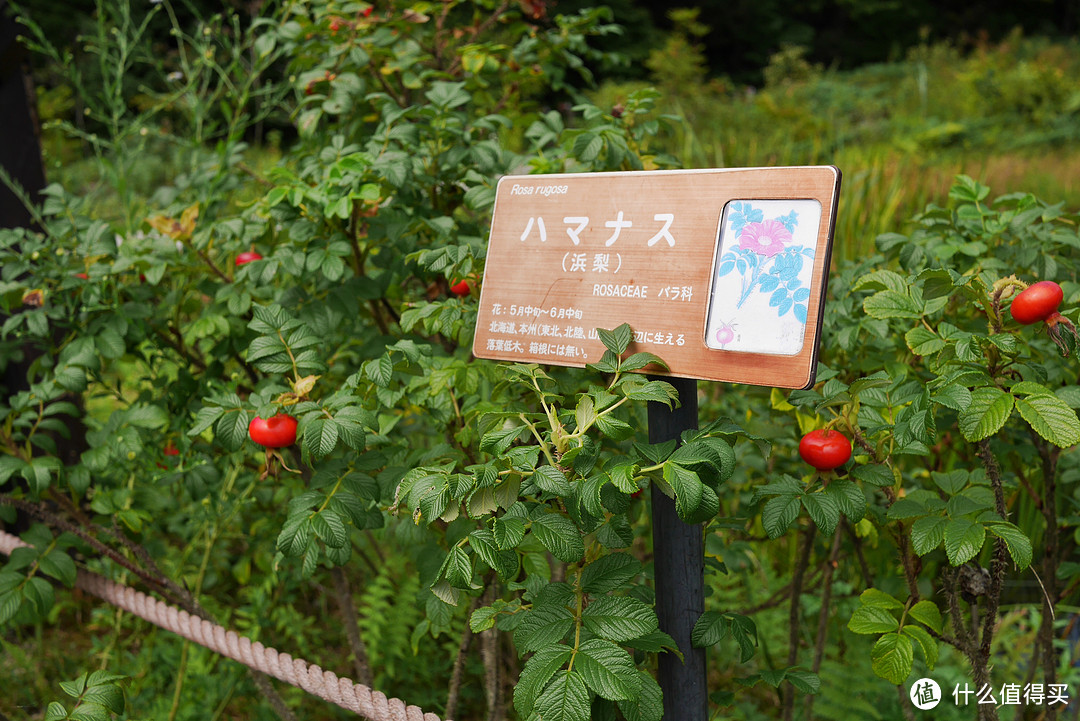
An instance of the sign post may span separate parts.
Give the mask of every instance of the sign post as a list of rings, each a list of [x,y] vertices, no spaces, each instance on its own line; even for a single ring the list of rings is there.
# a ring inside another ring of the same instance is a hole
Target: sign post
[[[791,388],[813,386],[841,172],[832,166],[506,176],[498,184],[473,350],[477,358],[580,367],[599,361],[605,349],[597,331],[628,323],[634,332],[629,352],[650,352],[665,360],[667,371],[651,365],[642,370],[675,385],[682,405],[675,409],[649,402],[649,443],[666,442],[697,426],[697,379]],[[704,540],[701,526],[685,524],[677,515],[674,502],[655,486],[651,492],[656,600],[660,628],[675,640],[685,660],[663,653],[658,672],[667,720],[704,721],[709,717],[704,649],[692,649],[691,631],[704,609]]]
[[[704,541],[701,524],[687,524],[678,516],[674,501],[653,485],[650,498],[652,511],[654,576],[656,592],[656,611],[661,629],[673,638],[684,657],[681,662],[675,654],[661,654],[658,660],[658,680],[664,695],[664,719],[708,720],[708,697],[705,649],[692,647],[691,634],[695,624],[704,611]],[[649,442],[654,444],[680,438],[682,431],[698,428],[697,380],[683,378],[662,378],[676,387],[681,405],[672,409],[658,402],[648,402]]]

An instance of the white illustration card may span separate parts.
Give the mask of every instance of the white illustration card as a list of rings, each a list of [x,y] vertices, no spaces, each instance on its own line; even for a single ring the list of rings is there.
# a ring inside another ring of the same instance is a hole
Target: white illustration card
[[[802,350],[805,338],[810,287],[822,207],[818,200],[751,200],[730,200],[723,212],[712,279],[712,289],[706,329],[706,345],[712,349],[781,355],[796,355]]]

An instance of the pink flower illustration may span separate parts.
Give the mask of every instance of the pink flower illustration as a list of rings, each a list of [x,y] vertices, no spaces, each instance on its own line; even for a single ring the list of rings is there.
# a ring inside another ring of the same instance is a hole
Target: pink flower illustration
[[[784,248],[784,243],[792,241],[792,234],[783,223],[774,219],[758,222],[747,223],[742,229],[739,246],[740,250],[750,250],[760,255],[771,257],[781,252]]]

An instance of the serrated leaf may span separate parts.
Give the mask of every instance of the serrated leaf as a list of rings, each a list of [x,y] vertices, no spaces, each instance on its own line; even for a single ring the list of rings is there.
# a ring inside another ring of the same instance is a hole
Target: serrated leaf
[[[491,455],[502,455],[521,434],[526,429],[525,425],[487,432],[482,438],[480,445],[480,451],[493,454]]]
[[[629,325],[624,323],[612,330],[596,329],[599,337],[601,341],[607,349],[620,356],[624,353],[632,340],[633,333]]]
[[[894,290],[883,290],[863,300],[863,309],[870,316],[877,319],[900,318],[916,319],[921,317],[923,308],[910,295]]]
[[[595,404],[591,396],[583,394],[579,401],[575,411],[575,420],[578,429],[588,428],[594,423],[596,416]]]
[[[550,465],[538,467],[535,472],[529,479],[534,483],[543,491],[557,495],[564,498],[570,495],[571,491],[570,485],[562,471],[555,467]]]
[[[802,503],[808,514],[820,531],[827,536],[832,535],[840,518],[840,509],[834,497],[823,492],[811,493],[802,496]]]
[[[1007,522],[988,524],[986,527],[991,533],[1004,541],[1009,552],[1019,570],[1024,570],[1032,563],[1033,553],[1031,540],[1015,525]]]
[[[765,505],[762,511],[762,524],[770,538],[777,538],[784,534],[793,521],[797,518],[801,507],[801,500],[799,496],[789,495],[781,495],[770,499]]]
[[[1015,405],[1021,416],[1042,438],[1062,448],[1066,448],[1080,442],[1080,422],[1075,411],[1064,401],[1054,395],[1031,395],[1025,398],[1015,398]]]
[[[928,600],[921,600],[908,609],[908,616],[924,624],[936,632],[940,634],[942,630],[943,621],[941,613],[936,604]]]
[[[835,479],[830,482],[825,491],[835,502],[842,513],[852,522],[857,522],[864,517],[867,506],[866,499],[861,488],[853,482],[846,479]]]
[[[616,589],[626,584],[642,571],[642,563],[628,553],[611,553],[589,564],[582,570],[581,577],[582,590],[591,594],[602,594]]]
[[[514,632],[514,643],[519,653],[537,651],[560,641],[570,631],[574,624],[574,617],[566,607],[550,605],[536,605],[525,614],[521,623]]]
[[[100,683],[91,685],[83,695],[82,699],[83,703],[94,703],[99,704],[113,713],[120,714],[124,713],[125,703],[123,691],[121,687],[112,683]]]
[[[888,610],[874,606],[863,605],[856,609],[848,623],[848,629],[857,634],[870,634],[885,633],[897,630],[899,626],[898,619]]]
[[[869,588],[860,593],[860,603],[865,606],[879,608],[887,610],[903,610],[904,604],[893,596],[875,588]]]
[[[541,648],[526,661],[514,688],[513,703],[521,718],[528,718],[533,709],[536,698],[554,675],[569,659],[573,651],[565,645],[557,644]]]
[[[947,342],[935,333],[928,329],[922,326],[917,326],[909,330],[905,335],[905,340],[909,348],[915,355],[924,357],[933,355],[946,347]]]
[[[892,520],[902,520],[912,518],[916,518],[927,514],[928,510],[922,503],[908,498],[901,498],[890,505],[887,513],[887,517]]]
[[[38,558],[39,569],[46,574],[60,581],[69,588],[73,587],[76,579],[77,570],[74,562],[68,554],[62,551],[54,550],[47,555]]]
[[[816,694],[820,692],[821,686],[821,680],[818,674],[808,671],[792,668],[788,668],[786,674],[786,679],[799,691],[806,694]]]
[[[944,537],[945,529],[949,522],[946,518],[939,516],[926,516],[915,521],[911,528],[911,537],[913,549],[918,556],[923,556],[937,548],[941,543]]]
[[[640,691],[637,700],[619,701],[618,705],[627,721],[662,721],[663,713],[663,698],[661,689],[655,679],[649,674],[643,671],[638,671],[641,681]]]
[[[520,544],[524,537],[526,530],[525,522],[520,518],[507,516],[503,516],[493,521],[493,534],[496,544],[500,550],[506,550],[515,548]]]
[[[594,634],[610,641],[623,642],[656,631],[658,627],[657,617],[652,608],[635,598],[618,596],[604,596],[596,599],[586,607],[582,614],[582,623]]]
[[[535,702],[534,713],[544,721],[588,721],[590,714],[590,694],[581,674],[571,671],[559,671],[554,679]]]
[[[878,464],[857,465],[851,470],[851,475],[862,482],[875,486],[880,487],[892,486],[895,482],[894,475],[888,466]]]
[[[65,707],[59,702],[54,701],[49,703],[45,713],[44,721],[62,721],[68,718],[68,713]]]
[[[304,434],[304,445],[314,458],[321,458],[331,453],[337,445],[339,431],[337,423],[331,418],[318,417],[308,421],[305,425]]]
[[[704,487],[697,473],[669,460],[663,465],[663,478],[675,492],[676,509],[680,517],[685,520],[691,517],[701,503],[704,491]]]
[[[950,563],[954,566],[959,566],[975,557],[981,551],[985,538],[985,527],[981,524],[975,523],[965,518],[958,518],[949,520],[944,532],[944,541],[946,553]]]
[[[692,631],[691,640],[694,648],[706,648],[717,644],[729,635],[731,628],[731,621],[727,614],[715,611],[706,611],[697,620]]]
[[[921,649],[929,669],[933,670],[937,661],[939,650],[937,644],[927,631],[920,627],[915,625],[905,625],[902,630],[903,634],[915,640]]]
[[[533,519],[532,532],[537,538],[556,558],[569,563],[579,561],[584,555],[585,549],[581,533],[571,520],[565,516],[554,513],[548,513]]]
[[[975,442],[995,434],[1002,428],[1012,412],[1015,401],[1011,395],[995,387],[981,387],[972,392],[971,402],[965,410],[959,413],[959,426],[962,433],[968,441]]]
[[[971,402],[971,391],[959,384],[951,384],[943,388],[932,394],[931,399],[934,402],[956,411],[961,412],[967,409]]]
[[[911,639],[898,633],[886,633],[877,642],[872,649],[871,653],[872,667],[876,675],[889,681],[895,685],[903,684],[910,673],[913,663],[913,647]]]
[[[574,668],[580,672],[588,687],[601,697],[610,700],[624,700],[636,698],[640,689],[641,681],[631,656],[624,650],[613,643],[599,638],[584,641],[579,647]]]

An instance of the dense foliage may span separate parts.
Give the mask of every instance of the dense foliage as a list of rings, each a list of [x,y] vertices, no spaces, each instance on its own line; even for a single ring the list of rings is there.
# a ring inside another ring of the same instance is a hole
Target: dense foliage
[[[646,87],[599,107],[577,97],[599,57],[590,42],[615,32],[601,9],[540,19],[540,6],[456,1],[403,7],[325,1],[270,7],[262,17],[214,16],[192,31],[165,1],[144,20],[105,2],[84,47],[96,66],[75,63],[28,19],[30,44],[69,72],[87,118],[56,124],[95,158],[93,187],[48,186],[31,227],[0,231],[0,368],[26,368],[26,387],[9,388],[0,406],[0,519],[31,544],[0,568],[1,668],[19,680],[12,703],[58,718],[131,716],[203,719],[206,715],[331,717],[335,710],[74,594],[54,590],[73,583],[77,566],[98,571],[449,718],[659,719],[663,706],[653,672],[658,654],[677,653],[656,622],[646,487],[658,486],[705,535],[710,595],[693,640],[710,651],[714,709],[744,718],[893,718],[909,712],[906,683],[928,673],[951,683],[1074,682],[1062,633],[1080,569],[1068,560],[1076,527],[1080,390],[1073,364],[1039,328],[1012,321],[1007,308],[1031,281],[1053,279],[1064,288],[1063,317],[1078,322],[1077,214],[1023,192],[991,199],[989,187],[961,175],[947,198],[832,273],[817,386],[793,393],[702,384],[702,427],[664,445],[646,442],[645,403],[678,403],[671,386],[633,372],[661,360],[632,346],[631,325],[599,330],[609,353],[584,371],[494,364],[469,354],[495,182],[504,173],[652,169],[676,163],[663,145],[675,122]],[[798,457],[799,438],[824,427],[854,440],[853,457],[815,472]],[[281,414],[297,419],[295,445],[259,426],[249,441],[251,421]],[[271,121],[296,130],[274,153],[248,144]],[[169,21],[177,45],[162,57],[143,41],[151,23]],[[560,113],[543,105],[556,92],[581,101]],[[959,719],[998,712],[975,704],[952,709]]]

